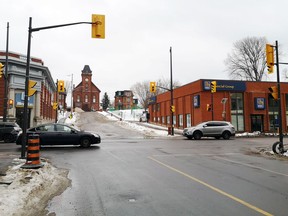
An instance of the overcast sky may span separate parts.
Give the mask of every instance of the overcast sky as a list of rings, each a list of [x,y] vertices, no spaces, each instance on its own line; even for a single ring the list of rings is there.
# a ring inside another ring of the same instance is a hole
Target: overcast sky
[[[160,78],[170,78],[170,57],[169,48],[172,47],[173,61],[173,78],[182,84],[188,83],[200,79],[229,79],[224,62],[228,54],[232,49],[235,42],[249,36],[264,37],[273,45],[277,39],[282,48],[284,55],[288,46],[288,0],[198,0],[89,0],[2,0],[0,18],[0,50],[6,50],[6,33],[7,21],[10,25],[9,51],[27,55],[27,48],[29,17],[32,17],[32,28],[85,21],[90,22],[92,14],[103,14],[106,18],[106,39],[91,39],[91,25],[80,25],[41,31],[33,33],[31,49],[31,56],[41,58],[49,69],[54,80],[71,80],[71,73],[74,77],[74,84],[78,85],[81,80],[81,72],[85,65],[89,65],[93,75],[93,82],[101,91],[101,99],[106,91],[112,100],[116,91],[129,89],[134,84],[145,80],[154,81]],[[284,61],[288,62],[288,56],[283,55]]]

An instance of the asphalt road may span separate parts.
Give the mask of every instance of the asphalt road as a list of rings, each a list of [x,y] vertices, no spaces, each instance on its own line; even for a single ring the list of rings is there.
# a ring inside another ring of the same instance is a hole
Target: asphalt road
[[[197,141],[185,139],[181,137],[165,137],[159,138],[142,134],[122,128],[117,124],[106,120],[94,113],[86,113],[82,115],[82,128],[99,132],[104,140],[100,145],[85,149],[77,147],[45,147],[41,149],[41,156],[50,159],[55,166],[70,169],[69,176],[73,184],[62,194],[52,200],[47,208],[51,215],[108,216],[156,216],[219,215],[224,216],[253,215],[287,215],[288,185],[288,160],[275,160],[255,154],[251,149],[268,146],[275,141],[275,138],[246,138],[227,140],[206,139]]]

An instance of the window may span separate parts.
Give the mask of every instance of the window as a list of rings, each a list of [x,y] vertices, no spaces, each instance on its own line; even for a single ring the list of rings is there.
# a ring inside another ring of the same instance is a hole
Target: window
[[[244,131],[244,117],[243,100],[243,94],[241,93],[232,93],[231,96],[231,117],[232,121],[231,123],[235,126],[235,130],[238,131]]]
[[[181,114],[182,115],[178,115],[178,125],[179,127],[183,127],[183,115]]]
[[[162,124],[165,124],[165,118],[166,117],[162,116]]]
[[[156,111],[160,111],[160,103],[157,103],[156,106]]]
[[[80,102],[80,95],[77,95],[77,102]]]
[[[191,114],[186,114],[186,127],[191,127]]]
[[[93,95],[93,103],[96,103],[96,97],[97,96]]]
[[[167,116],[166,119],[167,125],[171,124],[170,123],[170,116]]]
[[[278,110],[278,105],[277,101],[274,100],[272,96],[269,95],[268,100],[268,107],[269,117],[270,131],[276,132],[278,127],[279,127]],[[287,110],[286,112],[286,118],[287,116]],[[287,109],[287,104],[286,105],[286,111]],[[287,103],[287,99],[286,99],[286,103]],[[286,97],[287,98],[287,94]]]
[[[87,104],[88,100],[88,95],[85,95],[85,101]]]
[[[176,117],[177,116],[173,115],[173,125],[176,125]]]

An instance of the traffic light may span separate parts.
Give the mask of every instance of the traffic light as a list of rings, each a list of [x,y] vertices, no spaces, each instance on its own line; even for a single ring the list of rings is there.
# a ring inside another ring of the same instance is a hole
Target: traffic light
[[[58,92],[64,92],[64,80],[59,80],[58,83]]]
[[[217,82],[215,81],[211,81],[210,85],[211,93],[215,93],[216,92],[216,88]]]
[[[155,93],[156,91],[156,82],[150,82],[150,92]]]
[[[0,77],[1,79],[4,73],[3,70],[4,72],[4,66],[0,61]]]
[[[55,102],[53,104],[53,108],[55,111],[58,107],[58,104],[59,103]]]
[[[97,38],[104,39],[105,37],[105,15],[100,15],[92,14],[92,38]]]
[[[268,44],[266,44],[266,61],[268,69],[268,74],[270,74],[274,72],[274,49],[272,45]]]
[[[278,90],[277,86],[272,86],[268,88],[272,97],[275,99],[273,100],[278,100]]]
[[[35,81],[29,80],[28,85],[28,97],[33,96],[36,92],[38,90],[34,89],[34,86],[38,83]]]
[[[171,107],[170,105],[170,110],[173,114],[175,111],[175,106],[173,105]]]
[[[212,104],[207,104],[206,110],[209,111],[213,110],[212,109]]]
[[[13,99],[9,99],[9,109],[13,108],[13,103],[14,103]]]

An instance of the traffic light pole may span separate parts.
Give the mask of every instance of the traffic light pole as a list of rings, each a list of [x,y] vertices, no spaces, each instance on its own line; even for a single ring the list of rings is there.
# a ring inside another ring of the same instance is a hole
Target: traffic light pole
[[[58,115],[59,100],[59,96],[58,85],[58,78],[56,84],[57,89],[56,98],[57,107],[56,108],[55,119],[55,123],[57,123]]]
[[[90,22],[81,22],[71,23],[59,25],[49,26],[37,28],[32,28],[32,17],[29,18],[28,38],[27,57],[26,69],[25,86],[24,108],[23,127],[22,143],[21,148],[21,159],[25,158],[26,148],[26,140],[28,124],[28,85],[29,81],[30,61],[30,56],[31,44],[31,40],[32,32],[49,29],[62,27],[74,25],[85,24],[96,24],[98,23]]]
[[[280,81],[279,63],[278,48],[278,41],[276,41],[275,49],[276,51],[276,59],[277,75],[277,79],[278,97],[278,109],[279,131],[279,150],[282,151],[284,150],[283,143],[283,134],[282,117],[282,107],[281,98]]]
[[[172,69],[172,47],[170,47],[170,86],[171,100],[170,98],[171,107],[174,106],[173,101],[173,78],[172,74],[173,76]],[[173,112],[171,109],[171,121],[170,119],[171,125],[171,135],[174,136],[174,125],[173,116]]]

